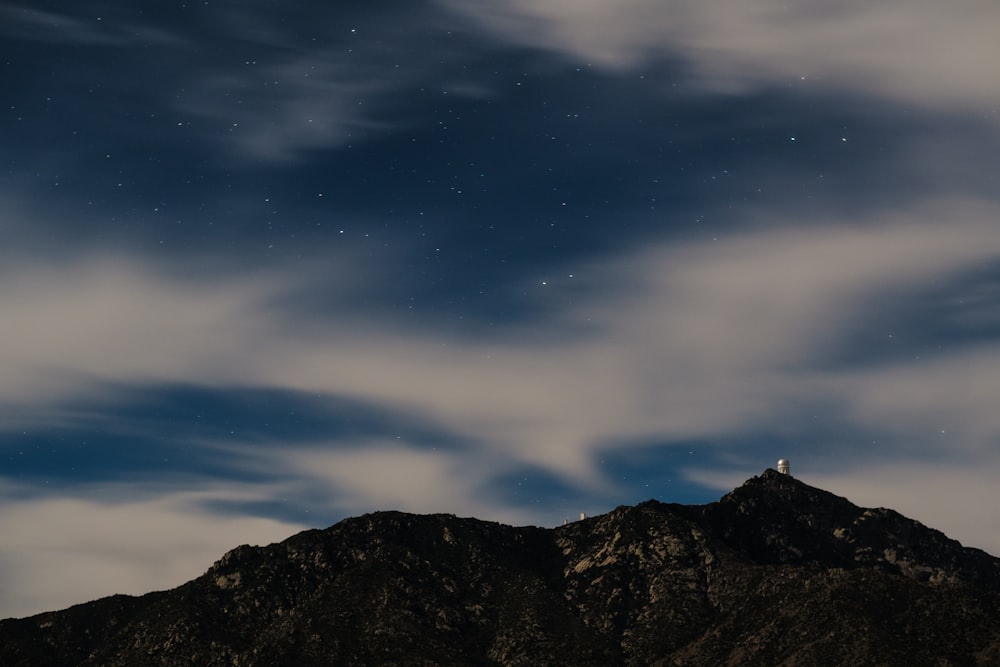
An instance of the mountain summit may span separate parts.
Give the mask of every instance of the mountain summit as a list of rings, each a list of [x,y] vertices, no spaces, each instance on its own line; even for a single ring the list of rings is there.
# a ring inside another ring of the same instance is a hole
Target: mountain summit
[[[242,546],[226,554],[202,576],[175,589],[137,597],[115,596],[28,618],[0,621],[0,664],[60,666],[213,665],[602,665],[1000,665],[1000,559],[961,544],[891,510],[859,508],[845,499],[769,469],[713,503],[697,506],[645,502],[556,528],[516,527],[456,516],[379,512],[345,520],[325,530],[309,530],[267,547]]]

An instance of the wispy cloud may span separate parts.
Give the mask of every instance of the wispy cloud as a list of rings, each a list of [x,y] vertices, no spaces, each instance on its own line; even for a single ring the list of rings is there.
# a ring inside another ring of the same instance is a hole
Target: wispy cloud
[[[887,437],[918,459],[987,451],[1000,435],[987,387],[997,370],[995,347],[974,343],[924,351],[917,360],[888,349],[886,359],[850,364],[850,341],[878,314],[881,328],[897,309],[903,322],[922,307],[920,285],[944,286],[1000,257],[992,209],[980,202],[920,203],[879,220],[767,226],[721,238],[661,246],[577,268],[575,277],[517,286],[544,313],[536,320],[471,338],[454,329],[415,330],[345,312],[314,312],[296,307],[298,293],[328,284],[328,275],[305,270],[219,277],[201,282],[120,257],[99,256],[8,271],[0,298],[4,317],[1,360],[6,370],[0,385],[7,431],[50,418],[68,401],[112,385],[175,383],[215,387],[265,387],[346,397],[419,415],[453,440],[470,442],[466,453],[430,456],[418,491],[443,483],[462,456],[484,457],[510,466],[534,466],[595,490],[608,488],[596,455],[612,443],[699,438],[717,441],[783,426],[796,438],[818,437],[794,413],[802,404],[830,405],[845,424]],[[309,454],[309,465],[289,464],[289,476],[325,469],[343,507],[402,502],[399,487],[376,474],[390,458],[407,459],[405,437],[393,446]],[[486,478],[467,475],[433,506],[456,502],[488,512],[487,504],[470,499]],[[354,277],[340,288],[353,291],[388,280],[375,268],[345,261]],[[107,409],[114,414],[114,394],[107,395]],[[574,280],[591,285],[579,292]]]
[[[291,19],[289,27],[276,26],[268,10],[223,11],[217,20],[220,34],[237,42],[233,49],[243,57],[223,59],[201,70],[186,84],[192,91],[171,101],[176,110],[211,126],[210,136],[228,151],[230,158],[288,163],[317,151],[356,145],[375,135],[404,129],[413,122],[414,104],[432,103],[446,91],[455,98],[488,95],[488,86],[464,73],[476,56],[451,43],[433,11],[414,12],[402,6],[393,9],[392,20],[356,21],[338,13],[315,17]],[[427,94],[407,96],[407,105],[398,104],[402,96],[415,91]]]
[[[274,325],[263,318],[264,306],[280,287],[274,283],[247,279],[206,287],[178,278],[165,277],[124,257],[92,257],[69,263],[8,266],[4,272],[4,290],[0,299],[8,315],[2,325],[4,344],[0,357],[9,371],[0,386],[0,397],[8,404],[59,399],[95,381],[117,377],[140,381],[142,377],[163,380],[229,375],[226,370],[240,367],[240,358],[263,332],[259,328]]]
[[[989,211],[952,202],[860,223],[768,228],[719,239],[653,248],[579,270],[577,280],[629,287],[566,302],[558,282],[522,286],[547,314],[537,321],[471,340],[456,330],[407,331],[388,322],[335,311],[322,314],[289,308],[299,291],[329,284],[327,275],[306,271],[226,277],[204,285],[112,256],[27,268],[8,275],[0,301],[5,313],[1,394],[8,405],[60,400],[93,382],[182,382],[213,385],[233,384],[323,392],[404,406],[509,450],[512,457],[588,475],[588,443],[652,433],[684,435],[719,432],[775,417],[781,402],[794,392],[871,387],[871,395],[882,394],[884,377],[921,374],[928,367],[940,378],[968,378],[969,358],[990,350],[971,347],[928,352],[920,362],[899,367],[898,358],[857,371],[839,366],[824,376],[852,335],[872,314],[914,303],[913,285],[941,284],[998,258],[997,236]],[[371,267],[357,270],[346,291],[388,280]],[[984,402],[956,400],[965,412]],[[939,224],[944,210],[952,211],[949,225]],[[868,411],[890,402],[871,399]],[[912,392],[896,393],[903,405]],[[915,411],[926,413],[926,396]]]
[[[56,492],[46,497],[17,498],[18,489],[8,484],[0,486],[0,529],[5,535],[0,557],[0,617],[38,613],[116,593],[139,594],[175,586],[201,574],[226,551],[244,543],[264,544],[282,539],[307,526],[248,516],[227,517],[225,521],[203,510],[207,500],[245,498],[246,490],[234,487],[226,489],[216,481],[208,488],[152,494],[148,483],[143,490],[107,487],[71,496]]]
[[[7,34],[11,39],[28,40],[50,43],[61,43],[85,46],[122,46],[130,44],[177,43],[176,38],[168,33],[149,26],[140,21],[123,21],[113,12],[105,16],[99,11],[89,11],[84,14],[49,11],[12,3],[0,3],[0,34]]]
[[[660,1],[558,0],[541,3],[527,0],[499,3],[477,0],[439,0],[439,4],[471,19],[497,37],[518,44],[561,52],[574,60],[615,69],[655,66],[660,59],[682,60],[697,77],[695,85],[718,91],[742,91],[758,86],[828,86],[895,98],[939,109],[996,110],[997,92],[982,83],[990,78],[991,65],[1000,55],[992,29],[1000,18],[1000,8],[988,0],[969,0],[957,5],[914,4],[900,0],[875,4],[856,0],[834,4],[819,2],[788,3],[777,0],[735,6],[730,2],[689,0]]]
[[[490,480],[508,470],[509,462],[495,452],[474,451],[416,450],[401,439],[393,440],[354,442],[350,448],[344,448],[342,443],[331,443],[331,447],[289,448],[264,452],[261,462],[291,471],[297,479],[327,491],[330,506],[352,514],[376,510],[400,510],[424,513],[440,512],[483,517],[516,525],[539,521],[543,512],[503,506],[502,500],[487,491]]]
[[[178,111],[216,124],[215,136],[233,156],[279,162],[287,162],[311,151],[340,147],[367,139],[370,134],[399,127],[404,120],[389,113],[386,99],[395,90],[397,85],[383,67],[368,63],[354,64],[343,61],[331,53],[327,59],[314,53],[307,57],[295,56],[272,63],[246,62],[240,70],[229,69],[204,75],[194,82],[195,91],[176,103]]]

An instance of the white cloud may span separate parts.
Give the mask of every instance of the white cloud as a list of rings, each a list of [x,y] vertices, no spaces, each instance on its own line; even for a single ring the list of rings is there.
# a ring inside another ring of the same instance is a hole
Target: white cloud
[[[245,279],[202,285],[162,274],[122,257],[102,257],[34,264],[28,262],[8,264],[2,272],[4,284],[0,299],[6,314],[0,327],[4,343],[0,350],[0,358],[7,371],[0,385],[0,401],[16,404],[42,397],[49,401],[79,391],[82,385],[100,381],[183,380],[189,378],[231,377],[260,339],[276,335],[268,319],[267,304],[283,288],[279,280]]]
[[[338,442],[329,448],[285,449],[264,453],[262,457],[268,466],[280,468],[329,492],[332,504],[341,512],[353,514],[379,510],[399,510],[420,513],[449,513],[504,522],[513,525],[529,524],[537,521],[540,514],[506,507],[500,499],[489,495],[484,489],[492,476],[504,471],[508,464],[487,452],[450,452],[438,450],[417,450],[406,446],[405,441],[379,441],[351,442],[349,448]]]
[[[833,4],[819,0],[791,3],[774,0],[750,3],[734,3],[722,0],[565,0],[493,2],[486,0],[438,0],[440,4],[510,42],[563,52],[570,58],[612,69],[632,68],[664,56],[682,58],[700,78],[701,85],[716,90],[743,90],[761,85],[785,85],[815,81],[879,96],[885,95],[942,109],[994,109],[999,97],[995,89],[983,83],[992,78],[992,64],[1000,58],[994,27],[1000,19],[1000,6],[989,0],[963,0],[957,4],[916,3],[899,0],[875,3],[853,0]]]
[[[116,495],[116,489],[106,488],[79,498],[66,495],[20,500],[8,496],[0,507],[0,531],[5,536],[0,550],[0,618],[38,613],[117,593],[136,595],[176,586],[205,572],[223,553],[243,543],[265,544],[286,538],[306,526],[253,517],[218,517],[207,513],[197,504],[213,499],[236,500],[249,498],[246,491],[191,491],[130,500],[126,498],[103,498]]]
[[[858,372],[816,370],[875,309],[905,301],[910,285],[939,280],[997,257],[997,233],[990,217],[953,218],[947,226],[939,224],[939,210],[926,208],[861,225],[817,224],[752,232],[717,241],[656,248],[588,270],[600,282],[632,285],[630,294],[584,301],[535,326],[540,335],[466,339],[445,332],[404,331],[345,312],[322,318],[275,307],[297,285],[286,277],[263,275],[197,286],[117,259],[38,267],[8,276],[0,300],[4,317],[0,399],[24,413],[84,392],[98,383],[159,382],[267,386],[350,395],[412,410],[523,463],[541,465],[598,485],[590,452],[608,442],[645,436],[686,437],[738,432],[776,418],[789,398],[802,395],[844,400],[867,427],[927,411],[933,401],[947,424],[979,424],[981,439],[995,434],[995,421],[983,391],[992,364],[987,353],[970,360],[968,348],[945,351],[933,358],[900,367],[896,361]],[[589,334],[575,336],[589,317]]]
[[[840,400],[851,421],[858,426],[912,438],[911,450],[913,454],[944,455],[972,460],[995,449],[1000,438],[1000,418],[995,409],[996,379],[1000,373],[1000,344],[993,342],[959,349],[932,359],[912,359],[905,363],[894,363],[820,379]]]

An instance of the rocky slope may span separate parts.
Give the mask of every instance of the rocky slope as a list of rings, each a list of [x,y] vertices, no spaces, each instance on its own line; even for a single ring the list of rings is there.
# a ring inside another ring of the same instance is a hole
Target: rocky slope
[[[0,621],[0,665],[296,665],[1000,665],[1000,559],[960,544],[891,510],[858,508],[844,499],[769,470],[712,504],[689,506],[648,502],[554,529],[509,526],[452,516],[383,512],[346,520],[328,529],[308,531],[263,548],[240,547],[228,553],[204,575],[176,589],[137,597],[117,596],[29,618]]]

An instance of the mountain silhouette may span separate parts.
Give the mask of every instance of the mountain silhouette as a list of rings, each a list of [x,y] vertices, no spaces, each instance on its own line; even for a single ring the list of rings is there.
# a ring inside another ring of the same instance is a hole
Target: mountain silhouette
[[[1000,559],[961,544],[892,510],[867,508],[769,469],[711,504],[683,505],[649,501],[555,528],[515,527],[459,516],[379,512],[348,519],[324,530],[310,530],[265,547],[240,546],[226,554],[203,575],[175,589],[134,597],[119,595],[27,618],[0,620],[0,664],[57,666],[218,665],[262,666],[359,665],[712,665],[1000,665]]]

